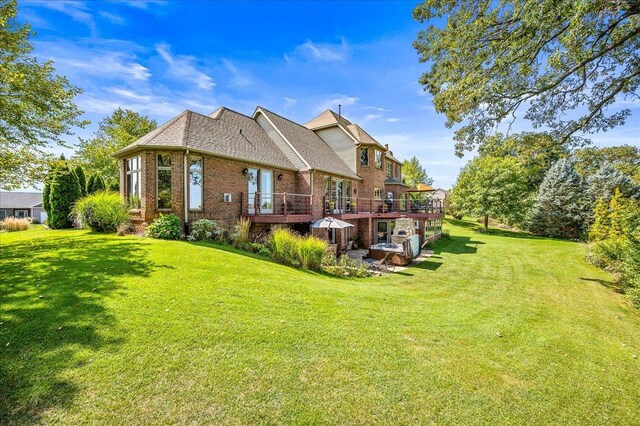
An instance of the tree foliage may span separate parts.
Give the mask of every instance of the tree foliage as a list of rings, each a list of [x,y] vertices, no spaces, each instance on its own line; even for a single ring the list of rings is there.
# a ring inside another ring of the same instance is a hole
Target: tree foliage
[[[104,181],[100,175],[96,174],[92,174],[89,179],[87,186],[87,194],[93,194],[97,192],[104,191],[107,189]]]
[[[637,60],[640,47],[640,4],[636,1],[589,0],[577,2],[570,0],[549,1],[503,0],[492,1],[482,0],[426,0],[414,9],[414,18],[430,25],[419,33],[414,45],[421,56],[420,60],[430,65],[419,81],[431,95],[437,112],[446,114],[448,127],[461,124],[455,133],[457,155],[478,145],[502,123],[515,119],[516,114],[525,109],[524,118],[530,120],[534,127],[547,126],[553,138],[561,141],[579,143],[579,134],[606,130],[624,123],[630,114],[630,109],[607,111],[615,101],[625,98],[637,98],[640,81],[640,67]],[[442,18],[446,18],[446,23],[442,29],[437,25]],[[573,109],[573,115],[566,114]]]
[[[640,197],[640,188],[626,175],[615,169],[613,165],[609,163],[604,163],[596,173],[588,175],[586,181],[589,191],[589,195],[595,204],[599,198],[603,198],[607,201],[611,199],[615,191],[620,192],[625,197]]]
[[[579,175],[575,172],[571,159],[561,159],[551,167],[540,186],[532,211],[529,228],[534,234],[560,238],[579,239],[583,237],[590,216],[589,201],[585,190],[585,186]]]
[[[82,164],[89,174],[97,174],[101,176],[107,186],[111,187],[119,183],[119,170],[117,162],[111,155],[145,135],[157,127],[157,122],[135,112],[131,110],[118,108],[112,115],[106,117],[99,123],[99,127],[92,138],[87,140],[81,139],[76,154],[76,159]]]
[[[524,132],[519,134],[514,134],[507,137],[501,133],[488,137],[479,149],[480,156],[505,157],[514,157],[522,167],[527,176],[527,185],[530,191],[536,192],[546,173],[556,161],[569,155],[569,149],[566,145],[559,143],[547,133]]]
[[[619,145],[621,146],[603,147],[587,147],[575,151],[573,155],[575,159],[575,170],[584,178],[598,172],[605,164],[609,164],[618,171],[640,184],[640,147],[627,145]]]
[[[428,176],[426,171],[416,156],[414,156],[409,160],[404,160],[402,164],[402,181],[408,185],[413,186],[419,183],[423,183],[429,185],[433,184],[433,179]]]
[[[452,196],[452,203],[455,210],[470,215],[485,217],[485,228],[488,228],[488,220],[490,216],[504,220],[511,224],[522,224],[527,207],[527,186],[526,175],[516,159],[509,157],[476,157],[465,166],[458,177]]]
[[[85,174],[83,169],[81,165],[77,165],[74,170],[78,178],[79,183],[81,190],[81,196],[86,196],[87,194],[87,184]]]
[[[73,170],[66,166],[57,170],[51,183],[49,199],[50,207],[50,214],[48,217],[48,225],[53,229],[68,228],[73,227],[73,222],[70,216],[74,204],[81,196],[81,190],[77,175]]]
[[[624,197],[617,188],[610,199],[602,198],[598,201],[594,214],[594,222],[589,231],[589,239],[592,241],[598,241],[613,238],[628,238],[631,240],[640,240],[640,205],[637,200]]]
[[[55,70],[51,61],[40,63],[36,58],[31,56],[32,47],[28,39],[34,34],[28,24],[20,24],[16,21],[17,5],[16,0],[0,0],[0,186],[6,189],[11,189],[40,182],[47,169],[47,161],[53,158],[44,149],[51,144],[64,144],[61,136],[70,134],[70,129],[75,126],[82,126],[87,123],[77,118],[82,114],[73,102],[73,98],[82,91],[70,84],[66,78],[55,74]]]

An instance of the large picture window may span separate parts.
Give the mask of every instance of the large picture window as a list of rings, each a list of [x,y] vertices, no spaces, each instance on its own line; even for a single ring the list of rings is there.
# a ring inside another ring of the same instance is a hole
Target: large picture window
[[[157,210],[166,210],[171,209],[171,200],[172,196],[171,185],[171,154],[167,153],[157,155]]]
[[[369,149],[365,147],[361,148],[360,149],[360,164],[363,166],[368,166],[369,162]]]
[[[189,164],[189,210],[203,210],[203,162],[202,157],[190,157]]]
[[[141,158],[138,156],[126,160],[126,195],[130,208],[135,209],[139,209],[141,206]]]
[[[375,167],[381,169],[382,167],[382,152],[378,150],[375,150]]]

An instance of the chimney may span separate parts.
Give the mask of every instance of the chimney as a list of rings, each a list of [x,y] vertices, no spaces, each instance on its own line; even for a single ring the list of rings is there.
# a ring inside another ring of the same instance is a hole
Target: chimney
[[[339,104],[338,107],[338,114],[340,118],[341,116],[341,104]]]
[[[385,147],[388,151],[389,149],[389,145],[387,144],[385,144]]]

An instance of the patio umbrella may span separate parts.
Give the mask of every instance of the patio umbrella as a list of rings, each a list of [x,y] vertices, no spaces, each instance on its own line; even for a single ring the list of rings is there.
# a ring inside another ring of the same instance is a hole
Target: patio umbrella
[[[330,217],[326,217],[316,221],[311,224],[312,229],[313,228],[336,229],[343,229],[354,226],[352,224]]]

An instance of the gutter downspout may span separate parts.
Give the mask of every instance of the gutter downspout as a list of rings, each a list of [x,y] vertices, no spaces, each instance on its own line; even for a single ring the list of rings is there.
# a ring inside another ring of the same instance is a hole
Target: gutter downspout
[[[188,161],[187,161],[189,154],[189,150],[187,149],[184,155],[184,217],[185,215],[184,228],[185,234],[189,233],[188,232],[188,169],[187,171]]]

